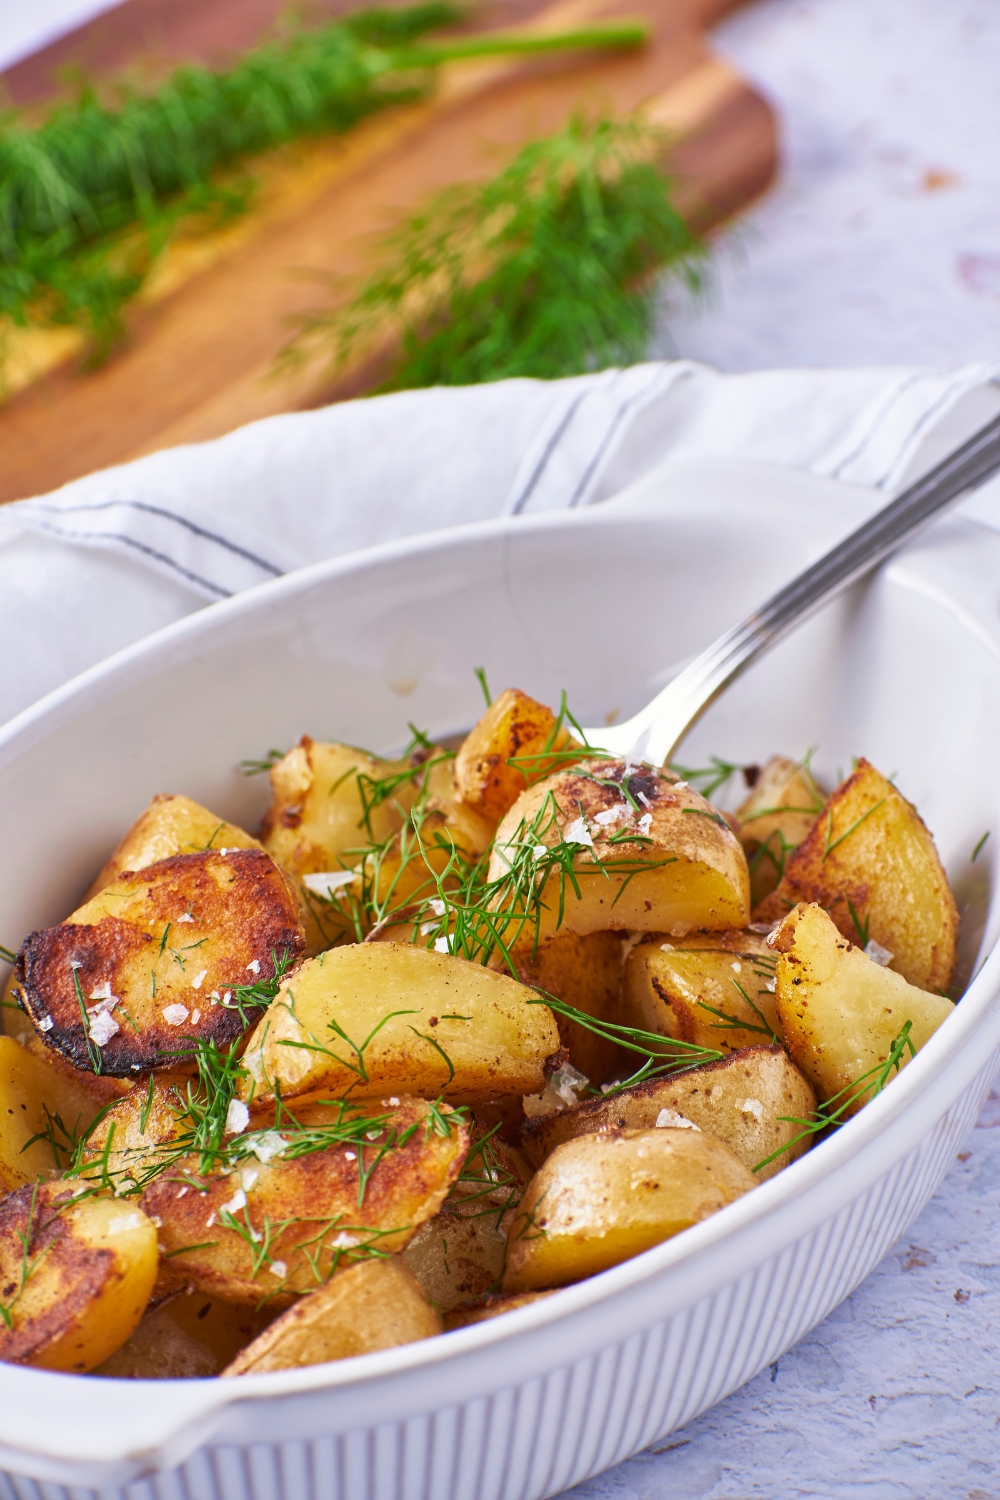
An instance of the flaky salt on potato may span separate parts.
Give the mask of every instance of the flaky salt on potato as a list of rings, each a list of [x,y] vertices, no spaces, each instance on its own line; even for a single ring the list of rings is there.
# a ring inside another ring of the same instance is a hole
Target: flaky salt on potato
[[[49,1177],[68,1166],[76,1139],[89,1127],[101,1107],[88,1091],[60,1072],[46,1057],[32,1054],[10,1037],[0,1036],[0,1194],[12,1191],[43,1176]]]
[[[457,790],[464,802],[490,820],[494,827],[529,785],[541,779],[565,762],[565,753],[576,747],[574,739],[549,708],[518,689],[507,689],[493,702],[463,742],[456,757],[455,772]]]
[[[327,1283],[288,1309],[232,1361],[222,1373],[224,1378],[295,1368],[338,1360],[414,1342],[443,1332],[441,1319],[408,1269],[395,1256],[365,1260],[337,1272]]]
[[[898,974],[872,961],[864,952],[845,939],[827,913],[817,903],[795,907],[769,939],[781,955],[777,968],[777,1003],[789,1052],[823,1101],[838,1097],[838,1104],[851,1100],[846,1113],[854,1113],[873,1096],[880,1066],[885,1064],[908,1022],[907,1038],[914,1052],[920,1049],[955,1009],[949,1000],[914,987]],[[897,1049],[899,1067],[906,1066],[912,1054],[909,1045]],[[881,1081],[887,1083],[896,1068]]]
[[[873,940],[891,967],[917,988],[944,991],[952,980],[958,927],[958,911],[932,837],[913,805],[867,761],[861,758],[854,773],[832,795],[807,837],[789,858],[780,884],[755,915],[762,920],[778,921],[799,902],[817,903],[829,912],[842,935],[863,947]]]
[[[826,796],[814,779],[807,761],[795,761],[777,754],[770,758],[757,773],[749,795],[737,810],[738,833],[748,859],[753,904],[758,904],[776,887],[783,873],[789,854],[803,842],[825,804]]]
[[[390,1253],[403,1248],[422,1223],[435,1214],[458,1176],[470,1142],[465,1117],[416,1099],[391,1097],[354,1112],[335,1104],[314,1103],[294,1109],[294,1121],[313,1132],[313,1150],[289,1124],[287,1137],[279,1128],[254,1132],[255,1152],[236,1171],[203,1170],[199,1153],[192,1152],[149,1183],[142,1196],[143,1208],[158,1225],[161,1250],[171,1257],[172,1268],[201,1290],[230,1302],[257,1305],[265,1296],[285,1303],[321,1284],[340,1263],[363,1257],[370,1248]],[[354,1132],[362,1138],[344,1142],[343,1128],[359,1117],[366,1122]]]
[[[302,950],[303,938],[297,905],[285,878],[267,854],[256,848],[175,856],[117,880],[55,928],[32,933],[21,947],[16,964],[17,985],[38,1034],[77,1067],[121,1077],[173,1064],[177,1050],[194,1038],[226,1043],[239,1036],[262,1012],[263,1004],[240,1000],[239,989],[273,978],[276,963],[292,963]]]
[[[281,990],[248,1042],[243,1062],[249,1073],[243,1097],[265,1100],[279,1087],[284,1098],[323,1091],[362,1099],[391,1091],[465,1102],[540,1091],[545,1085],[545,1061],[559,1049],[559,1037],[551,1012],[514,979],[451,955],[399,943],[375,943],[338,947],[307,961]]]
[[[520,796],[499,826],[488,873],[495,886],[494,910],[514,912],[506,932],[507,943],[520,949],[555,932],[662,931],[677,937],[698,928],[722,930],[744,926],[749,918],[749,877],[742,847],[726,821],[704,798],[666,772],[645,766],[631,768],[626,762],[590,761],[538,783]],[[526,920],[519,918],[530,882],[538,907]]]
[[[176,855],[231,848],[261,848],[260,842],[241,829],[184,795],[157,794],[116,847],[88,890],[85,900],[89,900],[128,871],[137,871]]]
[[[573,1107],[526,1121],[521,1130],[521,1142],[530,1161],[539,1168],[556,1147],[581,1135],[624,1129],[684,1128],[685,1122],[722,1140],[762,1182],[805,1153],[810,1143],[796,1122],[812,1118],[817,1098],[810,1084],[779,1045],[757,1045],[740,1050],[719,1061],[704,1064],[671,1076],[651,1079],[609,1095],[587,1100]],[[773,1156],[766,1166],[758,1165]]]
[[[72,1186],[59,1182],[23,1186],[0,1202],[0,1299],[6,1312],[0,1327],[0,1361],[80,1373],[99,1365],[128,1339],[141,1319],[156,1279],[158,1258],[155,1226],[135,1204],[105,1197],[75,1197]]]
[[[557,1147],[537,1172],[510,1223],[504,1292],[522,1292],[569,1284],[616,1265],[689,1228],[741,1196],[756,1184],[752,1173],[722,1141],[702,1131],[679,1128],[624,1130],[579,1136]]]
[[[674,1037],[702,1047],[727,1052],[745,1048],[759,1041],[781,1041],[781,1027],[774,993],[776,958],[762,935],[747,930],[718,933],[691,933],[682,939],[669,939],[664,933],[652,934],[631,950],[624,968],[623,999],[628,1023],[665,1036]]]

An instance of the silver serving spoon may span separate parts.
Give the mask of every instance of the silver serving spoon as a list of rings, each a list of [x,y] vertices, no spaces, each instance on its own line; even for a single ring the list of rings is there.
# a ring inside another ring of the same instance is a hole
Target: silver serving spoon
[[[806,618],[877,566],[942,511],[1000,471],[1000,415],[924,476],[698,655],[638,713],[617,726],[584,729],[588,742],[617,754],[659,765],[666,763],[690,728],[726,686]]]

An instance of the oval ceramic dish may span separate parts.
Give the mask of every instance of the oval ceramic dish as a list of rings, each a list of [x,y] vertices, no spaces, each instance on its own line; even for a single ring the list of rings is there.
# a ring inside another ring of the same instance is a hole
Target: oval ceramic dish
[[[693,766],[711,752],[744,761],[818,745],[815,764],[828,783],[860,752],[893,775],[933,830],[964,914],[960,967],[975,978],[955,1013],[899,1078],[831,1140],[707,1221],[625,1264],[518,1312],[432,1340],[331,1365],[228,1381],[116,1382],[0,1366],[0,1486],[9,1499],[123,1495],[143,1500],[531,1500],[556,1494],[672,1431],[752,1377],[822,1319],[878,1262],[938,1186],[992,1081],[1000,1035],[1000,955],[991,952],[996,926],[987,846],[974,866],[969,857],[984,829],[996,827],[1000,790],[994,748],[1000,738],[1000,536],[958,517],[943,522],[874,579],[824,612],[737,683],[696,728],[679,759]],[[267,787],[237,772],[237,762],[310,733],[390,750],[405,740],[407,719],[439,735],[473,722],[480,705],[472,668],[484,663],[495,686],[517,685],[548,702],[564,687],[585,722],[633,712],[691,654],[862,518],[871,500],[843,486],[749,465],[691,463],[660,471],[622,499],[579,515],[561,513],[437,534],[310,568],[190,617],[69,684],[0,732],[0,826],[4,829],[0,938],[9,945],[69,912],[103,858],[153,792],[182,791],[248,826],[262,813]]]

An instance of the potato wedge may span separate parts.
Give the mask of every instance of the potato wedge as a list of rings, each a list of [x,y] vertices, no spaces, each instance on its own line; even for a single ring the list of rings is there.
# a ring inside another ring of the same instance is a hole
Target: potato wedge
[[[260,843],[242,829],[226,821],[186,796],[158,794],[151,801],[117,846],[91,885],[84,899],[88,901],[128,871],[137,871],[176,855],[228,848],[261,848]]]
[[[78,1373],[93,1369],[129,1338],[142,1316],[156,1278],[158,1258],[155,1226],[136,1205],[109,1198],[75,1198],[71,1187],[57,1182],[21,1187],[0,1203],[0,1295],[5,1311],[0,1331],[0,1361]]]
[[[806,837],[824,806],[826,797],[813,778],[807,761],[794,761],[784,756],[773,756],[758,772],[750,794],[737,811],[739,837],[746,853],[750,872],[752,901],[756,906],[776,887],[783,874],[788,856]]]
[[[151,1303],[129,1340],[93,1371],[94,1375],[120,1379],[170,1379],[203,1378],[219,1375],[234,1358],[273,1322],[277,1312],[271,1304],[262,1310],[229,1304],[190,1289],[169,1297],[155,1306]]]
[[[295,901],[282,874],[269,856],[256,848],[175,856],[118,880],[57,927],[30,934],[16,961],[17,986],[39,1034],[75,1066],[120,1077],[176,1064],[176,1053],[191,1037],[225,1043],[239,1036],[262,1012],[266,999],[258,1000],[245,988],[272,979],[276,960],[293,962],[302,950],[303,936]]]
[[[191,1132],[192,1124],[187,1112],[188,1092],[194,1081],[188,1075],[163,1073],[136,1084],[127,1094],[111,1105],[88,1134],[82,1153],[82,1179],[115,1189],[119,1194],[142,1187],[161,1170],[168,1158],[176,1154],[176,1142]]]
[[[443,1091],[454,1101],[471,1102],[504,1094],[538,1092],[544,1085],[544,1063],[560,1046],[553,1014],[517,981],[451,955],[393,942],[339,947],[306,962],[281,992],[250,1039],[243,1061],[251,1076],[243,1097],[267,1098],[279,1084],[284,1098],[321,1091],[365,1099],[391,1090],[435,1098]]]
[[[444,1315],[444,1325],[446,1332],[486,1321],[553,1295],[554,1289],[547,1291],[492,1295],[473,1305],[457,1307]]]
[[[575,1107],[525,1122],[521,1136],[526,1156],[539,1168],[556,1147],[579,1136],[619,1129],[645,1130],[676,1125],[678,1116],[723,1141],[751,1171],[757,1181],[765,1180],[808,1151],[810,1140],[795,1141],[802,1128],[793,1121],[811,1119],[817,1105],[813,1089],[781,1046],[758,1044],[733,1053],[721,1061],[704,1064],[669,1077],[651,1079],[611,1096],[584,1101]],[[785,1150],[765,1167],[758,1165],[784,1146]]]
[[[655,934],[632,949],[625,966],[623,994],[627,1023],[706,1048],[729,1052],[782,1038],[774,992],[776,957],[761,935],[746,931],[720,933],[691,933],[682,939],[664,941],[664,934]]]
[[[537,987],[598,1020],[619,1023],[625,1019],[622,1012],[622,938],[611,931],[585,934],[557,933],[542,939],[536,946],[529,941],[515,948],[513,955],[519,981],[530,987]],[[599,1084],[609,1076],[621,1057],[620,1048],[577,1023],[557,1014],[556,1019],[561,1043],[568,1049],[570,1063],[593,1083]]]
[[[69,1165],[76,1139],[85,1131],[101,1108],[91,1095],[57,1070],[47,1058],[30,1053],[10,1037],[0,1037],[0,1194],[6,1194],[41,1177],[49,1177]]]
[[[572,1283],[631,1258],[713,1214],[756,1185],[751,1172],[722,1141],[706,1133],[685,1128],[666,1128],[643,1131],[627,1130],[580,1136],[557,1146],[536,1174],[510,1223],[507,1266],[503,1284],[504,1292],[523,1292]]]
[[[527,787],[566,763],[566,754],[576,743],[549,708],[517,689],[507,689],[492,703],[461,745],[455,763],[456,784],[461,800],[493,822],[494,828]]]
[[[900,975],[877,964],[844,938],[828,914],[817,903],[795,907],[769,939],[781,955],[777,968],[777,1001],[787,1045],[797,1065],[814,1086],[820,1100],[851,1098],[848,1114],[856,1112],[872,1096],[881,1070],[907,1021],[912,1048],[918,1051],[955,1008],[949,1000],[913,987]],[[912,1054],[904,1047],[897,1064],[904,1067]],[[899,1069],[892,1069],[882,1081],[883,1085]]]
[[[362,1259],[372,1251],[401,1250],[421,1224],[436,1213],[460,1171],[468,1150],[469,1130],[463,1118],[415,1099],[394,1099],[368,1106],[372,1138],[344,1145],[341,1112],[333,1105],[313,1104],[296,1109],[295,1121],[313,1131],[312,1149],[305,1151],[302,1135],[288,1126],[268,1134],[266,1160],[248,1162],[234,1173],[217,1172],[202,1176],[197,1153],[183,1159],[147,1186],[141,1198],[144,1208],[158,1224],[161,1249],[198,1289],[233,1303],[257,1304],[267,1295],[287,1304],[293,1295],[315,1289],[342,1263]]]
[[[932,838],[915,809],[882,774],[862,758],[852,776],[834,792],[810,833],[789,858],[780,884],[760,909],[761,920],[779,921],[795,904],[815,902],[827,910],[846,939],[864,946],[872,939],[891,955],[890,967],[919,989],[945,991],[949,985],[954,964],[958,925],[957,909]]]
[[[643,766],[632,771],[624,762],[593,761],[538,783],[523,794],[506,815],[497,834],[490,865],[489,880],[498,882],[493,904],[497,911],[529,912],[528,917],[512,917],[507,942],[535,941],[558,931],[584,934],[599,931],[663,931],[676,937],[698,928],[721,930],[745,926],[749,916],[749,878],[743,849],[725,819],[694,791],[665,772]]]
[[[222,1372],[224,1377],[288,1369],[343,1359],[432,1337],[443,1331],[440,1316],[430,1305],[418,1282],[396,1256],[362,1261],[336,1273],[325,1285],[303,1298],[285,1312]]]

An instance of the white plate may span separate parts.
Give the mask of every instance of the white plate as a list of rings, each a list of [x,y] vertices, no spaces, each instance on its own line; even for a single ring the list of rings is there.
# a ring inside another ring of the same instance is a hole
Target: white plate
[[[937,1187],[992,1080],[1000,1034],[1000,955],[983,966],[955,1014],[897,1081],[829,1142],[708,1221],[619,1267],[509,1316],[415,1345],[325,1366],[228,1382],[110,1382],[0,1366],[0,1459],[18,1497],[78,1495],[66,1486],[168,1500],[529,1500],[555,1494],[665,1435],[746,1381],[823,1318],[876,1264]],[[8,944],[66,915],[118,836],[155,791],[185,791],[227,817],[252,824],[264,808],[267,786],[239,775],[237,763],[310,732],[387,750],[405,741],[407,719],[438,735],[471,723],[481,706],[472,668],[485,664],[495,688],[514,683],[551,702],[565,686],[582,721],[630,713],[684,660],[862,517],[872,500],[847,487],[746,463],[673,464],[605,507],[442,532],[307,569],[186,619],[77,679],[0,731],[0,827],[4,828],[0,938]],[[981,833],[997,824],[1000,723],[1000,630],[995,601],[1000,535],[952,518],[759,664],[704,718],[679,757],[690,765],[712,752],[742,761],[818,745],[815,765],[828,782],[860,752],[896,778],[933,830],[965,914],[960,963],[970,975],[996,940],[990,842],[973,867],[969,857]]]

